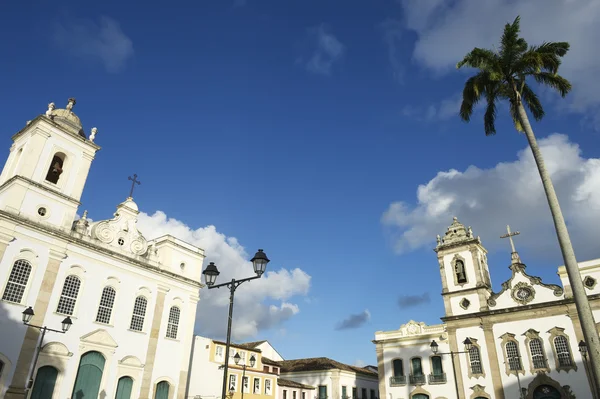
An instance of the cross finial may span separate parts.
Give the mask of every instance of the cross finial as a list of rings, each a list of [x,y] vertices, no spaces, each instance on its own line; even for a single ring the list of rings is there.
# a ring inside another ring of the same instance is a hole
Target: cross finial
[[[511,247],[511,257],[512,263],[521,263],[519,256],[515,248],[515,246],[512,237],[520,234],[521,233],[517,231],[515,232],[511,232],[510,227],[511,226],[507,225],[507,234],[500,236],[500,238],[509,238],[510,243]]]
[[[130,175],[127,179],[132,181],[132,185],[129,197],[132,198],[133,198],[133,192],[136,184],[140,185],[141,183],[141,182],[137,180],[138,175],[134,173],[133,178]]]

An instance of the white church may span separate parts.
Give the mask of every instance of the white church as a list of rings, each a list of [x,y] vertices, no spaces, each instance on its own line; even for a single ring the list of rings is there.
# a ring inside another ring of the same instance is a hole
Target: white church
[[[75,100],[70,98],[64,109],[57,109],[52,102],[45,113],[38,116],[12,137],[13,144],[0,177],[0,398],[64,399],[145,398],[165,399],[182,398],[185,394],[196,311],[201,285],[203,250],[168,235],[149,240],[136,229],[138,207],[131,196],[118,205],[112,219],[89,222],[86,211],[77,221],[76,216],[90,167],[100,147],[96,143],[96,127],[86,136],[80,120],[73,111]]]
[[[583,337],[565,268],[558,269],[561,285],[546,284],[538,277],[528,275],[525,267],[514,247],[510,230],[506,236],[511,240],[512,251],[510,269],[513,275],[503,283],[499,292],[493,292],[485,249],[479,237],[455,218],[443,237],[439,236],[435,250],[438,259],[445,313],[442,324],[428,325],[422,322],[409,321],[397,330],[375,332],[375,341],[378,362],[380,399],[597,399]],[[580,263],[579,268],[596,320],[600,320],[600,259]]]

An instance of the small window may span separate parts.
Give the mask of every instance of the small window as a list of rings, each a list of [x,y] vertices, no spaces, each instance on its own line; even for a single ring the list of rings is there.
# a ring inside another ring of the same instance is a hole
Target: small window
[[[318,399],[327,399],[327,386],[321,385],[319,385],[318,388]]]
[[[243,390],[244,393],[249,393],[249,377],[245,376],[244,376],[242,380]]]
[[[180,317],[180,310],[177,306],[172,306],[169,313],[168,323],[167,328],[167,332],[166,336],[169,338],[176,339],[177,335],[178,325]]]
[[[292,391],[292,399],[297,399],[297,393],[294,389],[294,391]]]
[[[138,296],[135,301],[134,306],[132,317],[130,325],[130,329],[134,331],[142,331],[143,329],[146,308],[147,306],[147,302],[146,298],[142,296]]]
[[[361,389],[362,393],[362,399],[368,399],[367,393],[367,389],[365,388],[363,388]]]
[[[47,209],[45,207],[42,207],[38,208],[37,212],[39,216],[44,217],[47,213]]]
[[[444,375],[443,374],[442,360],[440,356],[434,356],[430,358],[432,359],[431,360],[433,375],[438,376]]]
[[[112,287],[108,286],[103,289],[99,306],[96,319],[96,322],[107,324],[110,323],[112,311],[114,303],[116,292]]]
[[[358,388],[354,387],[352,389],[352,398],[354,399],[358,399],[357,389]]]
[[[467,282],[467,280],[464,263],[462,260],[459,259],[455,261],[455,270],[458,284],[463,284]]]
[[[287,399],[287,390],[284,389],[283,392],[283,399]]]
[[[415,376],[422,376],[423,374],[422,367],[421,358],[413,358],[412,360],[411,358],[412,375]]]
[[[342,399],[346,399],[347,397],[347,388],[346,386],[342,386]]]
[[[508,341],[505,346],[506,355],[508,362],[509,370],[514,371],[523,370],[520,356],[517,343],[514,341]]]
[[[376,399],[375,390],[371,389],[370,392],[370,399]]]
[[[260,386],[260,378],[254,378],[253,387],[253,393],[256,394],[260,394],[261,391]]]
[[[215,348],[215,357],[222,360],[224,357],[224,350],[223,346],[221,346],[217,345]]]
[[[468,352],[469,353],[469,357],[471,372],[471,374],[476,375],[483,374],[483,370],[482,368],[480,352],[478,347],[476,346],[472,346]]]
[[[276,374],[279,373],[279,369],[277,367],[273,367],[272,369],[274,374],[275,372]]]
[[[463,309],[467,310],[471,303],[470,302],[467,298],[463,298],[460,303],[460,305]]]
[[[74,310],[76,303],[81,283],[80,279],[74,275],[69,275],[65,280],[57,308],[56,312],[61,314],[68,315],[73,315]]]
[[[529,341],[529,346],[530,352],[532,359],[533,369],[544,369],[547,367],[546,364],[545,354],[544,354],[542,342],[539,338],[534,338]]]
[[[393,376],[395,377],[399,377],[404,376],[403,365],[403,363],[402,359],[394,359],[393,362]]]
[[[306,399],[306,397],[305,392],[301,392],[303,393],[300,395],[302,395],[302,399]]]
[[[50,164],[46,178],[45,180],[55,184],[59,182],[58,181],[60,176],[63,172],[63,167],[65,158],[65,154],[59,152],[55,154]]]
[[[237,377],[235,374],[231,374],[230,377],[230,379],[229,388],[235,392],[236,390],[237,392]]]
[[[265,372],[269,372],[269,366],[265,366],[267,365],[263,366],[263,371]]]
[[[119,238],[117,242],[118,242],[118,245],[123,246],[125,242],[123,238]]]
[[[271,395],[272,392],[271,387],[271,380],[269,379],[265,379],[265,394],[267,395]]]
[[[561,335],[554,338],[554,344],[558,360],[559,366],[562,367],[570,367],[573,365],[567,339]]]
[[[28,281],[32,268],[31,264],[27,260],[20,259],[14,263],[3,294],[2,300],[15,303],[21,303]]]

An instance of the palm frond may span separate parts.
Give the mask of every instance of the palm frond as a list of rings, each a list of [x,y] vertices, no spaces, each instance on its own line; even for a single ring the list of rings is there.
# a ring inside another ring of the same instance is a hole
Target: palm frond
[[[486,135],[495,135],[496,133],[495,123],[497,112],[496,103],[497,97],[492,93],[486,93],[486,97],[487,103],[486,111],[484,115],[484,127]]]
[[[489,83],[489,72],[483,71],[468,79],[464,86],[462,98],[463,98],[460,109],[460,116],[462,120],[466,122],[470,121],[475,105],[480,101],[481,97],[485,92],[485,88]]]
[[[475,48],[465,56],[463,60],[457,63],[457,70],[464,66],[467,66],[472,68],[490,70],[496,70],[498,62],[498,58],[497,54],[490,50],[486,49],[479,48]]]
[[[557,74],[546,72],[541,72],[532,75],[537,82],[543,85],[551,87],[558,91],[561,97],[565,97],[572,88],[571,84],[568,80]]]
[[[538,52],[546,54],[552,54],[559,57],[564,57],[570,48],[570,44],[567,42],[544,42],[542,45],[538,46]]]
[[[522,100],[527,106],[529,110],[534,117],[537,121],[541,120],[545,114],[544,110],[538,97],[535,92],[531,89],[529,85],[525,84],[524,83],[521,95],[522,95]]]
[[[499,53],[500,59],[503,61],[502,66],[504,71],[507,75],[511,74],[511,67],[514,61],[520,57],[520,55],[527,51],[528,45],[524,38],[519,37],[520,29],[520,18],[518,15],[512,24],[506,23],[503,34],[501,38],[501,43]]]

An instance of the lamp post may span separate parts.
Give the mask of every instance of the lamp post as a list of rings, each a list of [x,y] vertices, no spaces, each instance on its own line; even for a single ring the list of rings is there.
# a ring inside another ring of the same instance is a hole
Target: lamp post
[[[598,393],[596,389],[594,374],[593,376],[594,371],[593,367],[588,367],[587,350],[588,350],[587,345],[583,340],[579,342],[578,347],[579,345],[579,350],[583,358],[583,361],[586,372],[590,373],[590,369],[591,369],[591,373],[590,377],[592,394],[594,399],[597,399],[597,395]]]
[[[455,351],[457,352],[452,351],[445,353],[438,353],[438,345],[435,340],[432,340],[430,347],[433,353],[436,354],[443,355],[447,354],[451,356],[453,373],[455,385],[455,389],[457,397],[457,399],[460,399],[459,389],[457,380],[455,362],[454,355],[464,353],[469,353],[472,347],[472,341],[467,337],[463,343],[465,345],[466,351]]]
[[[72,319],[68,316],[62,321],[62,330],[57,330],[49,328],[46,326],[39,326],[30,324],[31,319],[33,318],[34,314],[32,307],[29,307],[22,312],[22,320],[25,325],[41,330],[41,335],[36,350],[32,367],[30,371],[26,389],[27,390],[31,389],[33,385],[33,376],[40,352],[42,348],[44,337],[47,331],[50,331],[60,333],[66,333],[70,328],[72,324]]]
[[[243,399],[244,395],[244,384],[246,367],[246,363],[244,362],[243,366],[242,385],[241,399]],[[251,368],[253,368],[256,362],[256,359],[254,355],[252,355],[249,360]],[[235,365],[239,365],[241,358],[238,352],[234,357]]]
[[[270,261],[262,249],[259,249],[251,260],[256,276],[237,280],[232,278],[231,282],[214,285],[216,281],[217,277],[220,273],[213,261],[209,263],[209,264],[203,272],[206,284],[209,289],[224,287],[229,288],[230,292],[229,314],[228,318],[227,335],[225,355],[224,372],[222,390],[222,398],[226,398],[227,390],[227,380],[229,361],[229,355],[231,339],[231,329],[233,309],[234,299],[234,293],[238,286],[244,282],[260,278],[264,274],[267,265]]]

